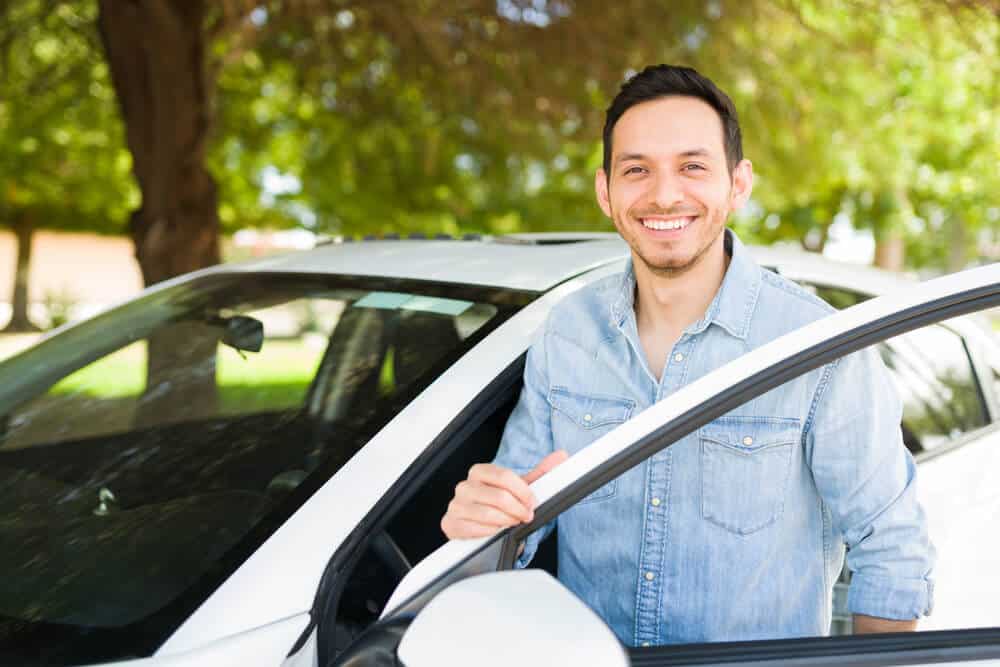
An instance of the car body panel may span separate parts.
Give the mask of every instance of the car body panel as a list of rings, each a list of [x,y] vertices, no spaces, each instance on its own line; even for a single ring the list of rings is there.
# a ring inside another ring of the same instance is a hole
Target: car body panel
[[[309,615],[305,613],[272,622],[264,626],[208,643],[187,651],[133,660],[120,661],[102,664],[132,667],[244,667],[248,665],[279,665],[295,641],[309,623]]]
[[[337,243],[320,246],[307,253],[283,255],[248,263],[231,265],[230,270],[338,273],[347,275],[393,277],[526,290],[547,290],[573,276],[626,257],[628,248],[622,241],[604,240],[547,245],[512,242],[497,239],[486,242],[402,240],[398,241]]]

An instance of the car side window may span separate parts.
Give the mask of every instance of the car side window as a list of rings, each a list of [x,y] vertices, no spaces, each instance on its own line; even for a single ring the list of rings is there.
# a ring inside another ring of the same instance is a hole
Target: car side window
[[[879,345],[878,349],[895,382],[903,403],[903,436],[908,448],[915,453],[932,449],[989,423],[989,417],[966,344],[962,337],[942,325],[931,325],[894,338]],[[870,298],[850,290],[821,286],[812,288],[816,294],[838,309],[850,307]]]
[[[964,342],[961,337],[943,326],[936,325],[926,327],[892,339],[878,347],[883,360],[893,376],[903,404],[904,437],[908,439],[907,445],[915,452],[931,450],[989,423],[982,395]]]

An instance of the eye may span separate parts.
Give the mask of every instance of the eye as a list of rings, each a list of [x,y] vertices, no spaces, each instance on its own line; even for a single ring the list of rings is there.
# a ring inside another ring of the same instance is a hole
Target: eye
[[[632,166],[627,168],[624,172],[625,175],[631,175],[637,173],[641,173],[645,171],[644,167],[638,166]]]
[[[683,166],[681,170],[688,171],[694,171],[698,170],[705,171],[705,166],[698,163],[688,163]]]

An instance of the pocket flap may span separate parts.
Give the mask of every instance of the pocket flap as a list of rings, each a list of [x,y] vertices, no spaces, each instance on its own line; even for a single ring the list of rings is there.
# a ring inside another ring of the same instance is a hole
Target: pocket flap
[[[563,414],[581,427],[588,429],[606,425],[622,423],[628,419],[635,405],[633,400],[625,398],[603,395],[585,394],[573,392],[561,387],[554,387],[549,391],[548,400],[552,408]]]
[[[750,452],[776,445],[798,442],[801,435],[800,420],[795,418],[723,416],[702,427],[700,437],[741,451]]]

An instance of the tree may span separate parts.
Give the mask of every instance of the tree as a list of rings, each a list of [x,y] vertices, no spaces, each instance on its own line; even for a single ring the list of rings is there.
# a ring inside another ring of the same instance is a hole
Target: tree
[[[18,249],[12,303],[13,316],[4,331],[28,331],[37,328],[28,318],[28,276],[34,231],[41,228],[113,231],[135,193],[127,180],[128,156],[121,145],[119,121],[109,103],[113,95],[107,77],[107,69],[94,46],[97,37],[93,29],[95,11],[78,3],[36,0],[0,3],[0,146],[0,170],[6,178],[0,196],[0,224],[10,227],[16,236]]]
[[[657,61],[693,63],[721,82],[744,111],[748,151],[759,165],[761,218],[778,222],[755,233],[761,237],[795,234],[807,248],[821,249],[830,222],[838,212],[873,230],[882,247],[902,250],[901,241],[922,215],[923,195],[917,192],[927,131],[941,119],[940,111],[915,92],[953,86],[920,52],[923,48],[944,62],[972,58],[975,69],[996,70],[996,8],[991,2],[895,3],[889,6],[870,0],[834,6],[816,1],[589,3],[566,0],[431,0],[401,7],[396,3],[323,0],[232,0],[208,4],[192,0],[101,1],[102,34],[129,136],[144,205],[133,214],[131,228],[148,282],[217,260],[216,182],[204,164],[213,165],[223,193],[219,214],[230,221],[265,220],[335,232],[508,230],[605,225],[592,204],[588,172],[600,162],[596,146],[606,101],[629,70]],[[262,199],[260,184],[250,182],[267,168],[290,176],[295,185],[269,202]],[[948,134],[987,109],[974,98],[963,111],[946,115]],[[993,143],[972,146],[980,161]],[[988,212],[992,206],[979,195],[976,206]]]

